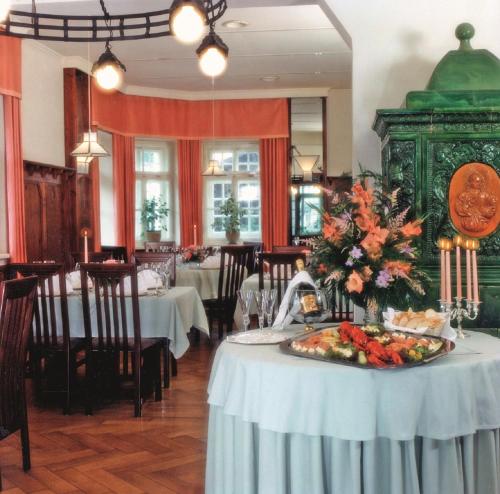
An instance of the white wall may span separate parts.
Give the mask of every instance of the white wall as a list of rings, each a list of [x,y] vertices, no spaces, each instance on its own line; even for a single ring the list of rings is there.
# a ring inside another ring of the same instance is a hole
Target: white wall
[[[473,47],[490,49],[498,56],[500,52],[500,36],[498,30],[500,19],[500,0],[423,0],[417,1],[397,0],[317,0],[335,25],[338,21],[351,38],[353,54],[353,166],[356,171],[358,159],[366,168],[380,169],[380,141],[371,129],[376,109],[400,107],[408,91],[424,89],[437,62],[449,51],[458,47],[458,42],[454,36],[455,27],[462,22],[470,22],[476,27],[476,35],[472,41]]]
[[[112,156],[113,150],[112,139],[112,135],[106,132],[99,131],[98,135],[98,139],[101,145],[111,154],[107,157],[99,158],[100,178],[100,201],[101,245],[116,245],[115,241],[116,237],[114,213],[115,215],[113,193],[113,160]]]
[[[327,155],[328,163],[327,172],[329,176],[339,176],[345,173],[350,174],[352,170],[352,144],[353,138],[352,115],[352,91],[349,89],[334,89],[329,91],[327,99]]]
[[[23,40],[22,45],[22,123],[23,159],[59,166],[65,166],[64,143],[64,89],[63,80],[62,57],[41,44],[30,40]]]

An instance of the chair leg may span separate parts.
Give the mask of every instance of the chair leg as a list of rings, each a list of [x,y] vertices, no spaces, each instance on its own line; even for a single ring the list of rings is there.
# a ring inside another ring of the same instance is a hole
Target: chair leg
[[[29,437],[27,412],[26,403],[24,403],[23,406],[24,411],[23,414],[21,430],[22,459],[23,461],[23,470],[27,471],[31,468],[30,449]]]
[[[177,362],[175,358],[171,352],[170,351],[170,356],[169,358],[171,362],[171,368],[172,376],[175,377],[176,377],[178,373],[177,366]]]
[[[92,387],[93,359],[91,355],[91,352],[87,352],[85,360],[85,378],[84,382],[85,392],[85,415],[92,415],[93,412],[92,401],[93,396]]]
[[[168,389],[170,386],[170,349],[169,351],[170,342],[168,338],[165,338],[163,349],[163,386]]]
[[[162,348],[159,346],[155,360],[156,364],[155,365],[156,372],[155,373],[155,401],[162,401],[162,383],[161,362],[161,358]]]
[[[141,368],[141,356],[139,352],[136,352],[139,354],[134,353],[133,358],[134,382],[135,387],[134,394],[134,413],[135,417],[141,417],[142,413],[142,407]]]

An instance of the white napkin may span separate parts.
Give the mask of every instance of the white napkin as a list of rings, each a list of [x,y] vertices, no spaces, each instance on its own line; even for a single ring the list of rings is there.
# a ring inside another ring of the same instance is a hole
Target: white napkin
[[[52,279],[53,283],[54,296],[60,296],[59,275],[54,275]],[[66,294],[68,295],[74,292],[73,287],[70,281],[66,278]],[[45,282],[45,287],[46,293],[48,296],[49,292],[49,283],[47,279]],[[38,292],[40,295],[41,291],[40,288],[38,288]]]
[[[306,283],[312,286],[313,289],[316,289],[316,285],[310,275],[307,271],[299,271],[290,282],[281,303],[278,314],[273,324],[273,328],[277,328],[282,329],[293,321],[293,317],[288,313],[289,309],[290,298],[295,290],[296,286],[301,283]]]
[[[138,285],[145,287],[146,290],[156,288],[157,286],[160,287],[162,283],[160,274],[152,270],[146,269],[138,273]]]
[[[74,271],[66,275],[67,280],[71,283],[73,291],[74,290],[80,290],[81,288],[81,280],[80,271]],[[92,288],[93,286],[91,279],[88,276],[88,288]]]
[[[388,310],[383,313],[384,323],[384,327],[389,330],[394,331],[399,331],[422,335],[430,329],[426,327],[417,329],[398,326],[392,323],[396,312],[393,308],[388,308]],[[450,316],[448,313],[445,317],[445,321],[439,336],[443,338],[451,341],[455,341],[457,337],[457,333],[451,326],[450,320]]]
[[[215,256],[210,256],[205,259],[200,265],[201,268],[208,269],[215,269],[220,267],[220,264],[221,260],[220,255],[213,255]]]
[[[128,276],[124,278],[124,295],[126,296],[130,296],[132,295],[131,288],[131,278]],[[146,294],[148,289],[146,285],[143,280],[138,277],[138,295],[142,295]]]

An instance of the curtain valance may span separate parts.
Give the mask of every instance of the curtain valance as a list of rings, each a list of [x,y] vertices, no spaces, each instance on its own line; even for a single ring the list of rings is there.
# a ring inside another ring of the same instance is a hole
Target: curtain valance
[[[93,87],[92,108],[93,124],[106,131],[131,136],[145,136],[184,139],[185,140],[211,138],[214,134],[216,138],[268,138],[287,137],[289,133],[288,118],[288,104],[286,99],[265,99],[201,101],[191,101],[127,95],[119,92],[107,94]],[[215,125],[213,130],[212,105],[214,105]]]
[[[21,39],[13,37],[0,35],[0,94],[21,98]]]

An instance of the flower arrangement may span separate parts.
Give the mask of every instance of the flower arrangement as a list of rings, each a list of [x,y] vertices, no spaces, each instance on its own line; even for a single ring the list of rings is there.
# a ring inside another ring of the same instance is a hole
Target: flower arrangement
[[[330,199],[331,207],[329,211],[322,211],[323,219],[323,235],[316,240],[311,267],[313,274],[326,289],[333,291],[338,289],[356,304],[375,312],[389,305],[396,307],[407,307],[425,295],[428,276],[417,267],[419,252],[416,241],[421,234],[422,219],[407,221],[409,208],[403,209],[398,205],[398,190],[386,191],[380,176],[369,172],[362,172],[353,186],[350,193],[332,193]],[[373,188],[368,185],[369,180],[373,183]]]

